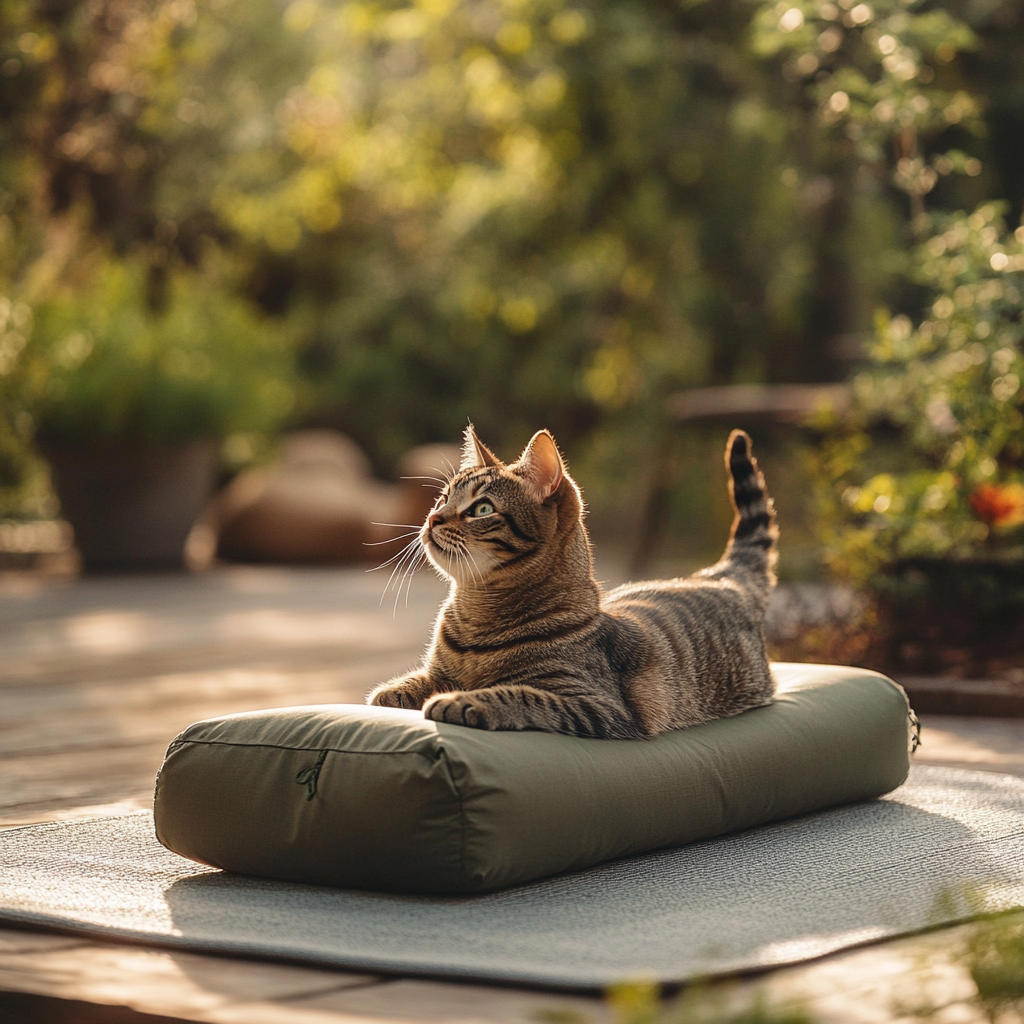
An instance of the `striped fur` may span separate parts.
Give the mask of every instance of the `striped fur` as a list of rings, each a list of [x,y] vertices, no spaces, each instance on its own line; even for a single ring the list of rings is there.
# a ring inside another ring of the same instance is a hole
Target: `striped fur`
[[[494,730],[538,730],[601,738],[641,738],[723,717],[770,702],[775,691],[767,660],[762,624],[774,578],[777,531],[772,503],[744,432],[733,431],[725,451],[730,490],[736,514],[723,559],[690,577],[628,584],[603,595],[593,577],[581,492],[567,473],[550,433],[538,432],[516,463],[505,467],[477,438],[469,427],[461,467],[447,485],[421,531],[420,540],[430,562],[451,582],[422,668],[378,687],[367,697],[371,704],[420,709],[432,720]]]

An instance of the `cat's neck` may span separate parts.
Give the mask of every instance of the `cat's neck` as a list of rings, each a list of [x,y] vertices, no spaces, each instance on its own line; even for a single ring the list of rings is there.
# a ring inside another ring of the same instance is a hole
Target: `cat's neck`
[[[536,561],[517,572],[493,572],[482,582],[452,582],[448,600],[445,605],[445,617],[452,624],[476,631],[486,631],[498,643],[503,634],[513,635],[542,620],[549,623],[555,620],[566,629],[589,621],[599,612],[600,602],[599,588],[593,577],[591,552],[585,528],[580,522],[568,536],[555,542]]]

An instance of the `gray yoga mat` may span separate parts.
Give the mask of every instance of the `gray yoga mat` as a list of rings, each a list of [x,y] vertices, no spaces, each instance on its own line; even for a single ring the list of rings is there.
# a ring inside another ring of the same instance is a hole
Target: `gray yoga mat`
[[[155,842],[150,814],[33,826],[0,833],[0,923],[41,926],[98,938],[138,941],[169,948],[267,958],[365,971],[502,982],[554,988],[593,989],[638,974],[671,983],[702,975],[783,965],[977,914],[1024,904],[1024,780],[996,774],[916,766],[908,783],[887,797],[481,896],[440,898],[329,889],[229,875],[184,860]]]

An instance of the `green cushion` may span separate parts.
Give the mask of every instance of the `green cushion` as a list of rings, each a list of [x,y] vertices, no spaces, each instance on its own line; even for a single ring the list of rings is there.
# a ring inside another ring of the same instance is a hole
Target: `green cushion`
[[[346,887],[417,893],[481,893],[632,854],[684,843],[886,793],[903,783],[908,771],[908,703],[897,684],[871,671],[838,667],[786,664],[774,666],[780,694],[772,705],[646,741],[595,740],[535,732],[487,732],[425,720],[420,712],[355,705],[322,705],[251,712],[196,723],[172,742],[156,782],[155,813],[157,836],[166,847],[191,859],[233,871],[279,879]]]

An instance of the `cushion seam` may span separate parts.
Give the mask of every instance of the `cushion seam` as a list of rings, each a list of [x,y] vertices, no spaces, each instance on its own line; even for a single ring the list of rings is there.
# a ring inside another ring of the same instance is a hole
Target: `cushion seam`
[[[253,749],[276,749],[294,751],[321,751],[326,750],[337,753],[346,754],[394,755],[396,754],[420,756],[432,764],[436,759],[421,751],[413,750],[355,750],[315,744],[306,746],[295,746],[262,742],[253,743],[236,741],[201,739],[192,739],[174,740],[166,752],[168,756],[177,749],[188,744],[203,745],[213,745],[248,748]]]
[[[460,813],[461,848],[460,853],[460,865],[463,879],[467,879],[467,872],[466,865],[468,840],[465,808],[461,790],[456,780],[446,751],[442,748],[438,758],[443,761],[457,799]]]

